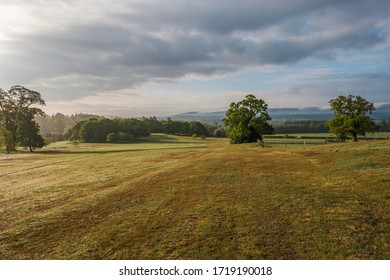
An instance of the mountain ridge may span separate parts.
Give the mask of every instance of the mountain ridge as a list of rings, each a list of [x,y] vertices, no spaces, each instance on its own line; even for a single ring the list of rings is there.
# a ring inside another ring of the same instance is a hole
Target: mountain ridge
[[[323,109],[319,107],[290,108],[271,108],[267,110],[273,122],[292,121],[297,120],[327,120],[332,118],[334,113],[329,109]],[[170,117],[174,120],[192,121],[213,122],[221,122],[225,115],[226,111],[202,112],[192,111],[173,115]],[[373,111],[371,116],[375,120],[387,119],[390,118],[390,103],[376,106],[376,110]]]

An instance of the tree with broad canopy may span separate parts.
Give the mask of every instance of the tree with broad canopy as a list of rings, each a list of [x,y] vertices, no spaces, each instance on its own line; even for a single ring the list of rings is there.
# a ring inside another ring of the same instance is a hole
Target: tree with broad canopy
[[[29,147],[31,152],[36,148],[43,147],[43,139],[39,134],[39,127],[34,119],[35,116],[40,115],[46,115],[40,108],[30,107],[33,105],[45,106],[45,102],[41,97],[40,93],[26,88],[18,85],[11,87],[9,91],[0,90],[0,126],[2,126],[2,135],[7,139],[6,144],[6,149],[8,153],[13,150],[19,144],[23,146]]]
[[[268,106],[263,99],[257,99],[254,95],[250,94],[243,100],[236,103],[232,102],[226,113],[226,116],[223,120],[224,124],[228,127],[228,136],[231,140],[231,143],[257,142],[257,139],[262,140],[264,135],[269,134],[273,134],[274,129],[269,122],[271,118],[268,114]]]
[[[358,142],[358,135],[365,136],[369,132],[378,132],[379,127],[370,116],[372,112],[375,108],[373,104],[359,96],[349,95],[347,96],[339,96],[336,98],[329,101],[331,109],[334,113],[334,118],[328,121],[325,125],[330,128],[330,132],[335,134],[339,137],[341,141],[345,141],[347,134],[352,137],[354,142]]]

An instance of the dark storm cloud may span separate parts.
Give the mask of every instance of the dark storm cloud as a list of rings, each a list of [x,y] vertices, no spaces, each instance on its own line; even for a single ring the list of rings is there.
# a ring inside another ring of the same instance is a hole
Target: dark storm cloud
[[[155,79],[174,79],[193,73],[203,75],[221,74],[237,71],[246,67],[267,64],[293,64],[307,58],[334,59],[336,50],[367,49],[386,41],[388,36],[389,1],[372,0],[318,1],[310,0],[284,1],[212,1],[170,1],[110,2],[85,2],[84,6],[77,1],[72,4],[77,8],[94,8],[93,18],[87,9],[83,18],[76,19],[65,14],[61,28],[53,29],[38,29],[22,36],[12,36],[2,43],[7,52],[5,56],[0,52],[2,69],[0,73],[5,80],[29,81],[38,86],[55,88],[61,85],[56,91],[62,94],[61,98],[70,99],[76,95],[89,94],[94,91],[109,90],[134,86]],[[91,83],[82,82],[83,78]],[[100,10],[95,8],[101,4]]]

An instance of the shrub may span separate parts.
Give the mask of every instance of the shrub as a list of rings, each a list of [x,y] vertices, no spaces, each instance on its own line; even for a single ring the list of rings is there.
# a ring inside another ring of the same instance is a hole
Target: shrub
[[[117,133],[113,132],[112,132],[108,134],[106,138],[106,142],[113,143],[117,143],[119,141],[119,137]]]

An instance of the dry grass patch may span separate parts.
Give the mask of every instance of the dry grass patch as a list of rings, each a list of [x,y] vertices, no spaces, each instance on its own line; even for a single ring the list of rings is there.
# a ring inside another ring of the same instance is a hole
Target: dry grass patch
[[[259,149],[252,144],[230,145],[224,140],[195,140],[190,138],[155,135],[152,141],[139,144],[119,145],[96,145],[50,150],[31,156],[12,159],[12,165],[0,166],[2,185],[0,189],[0,213],[3,218],[0,224],[0,258],[5,259],[389,259],[389,189],[388,189],[390,146],[389,141],[298,147]]]

